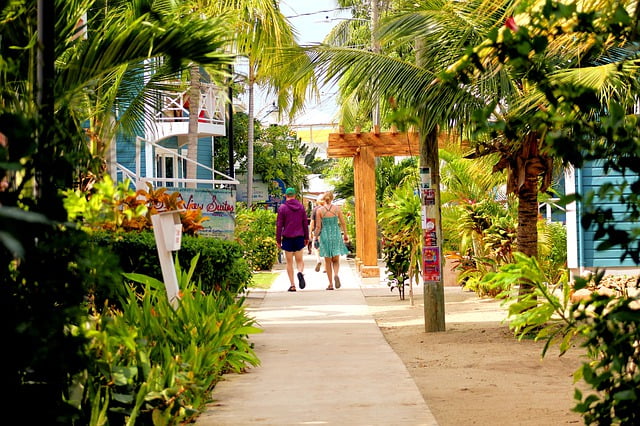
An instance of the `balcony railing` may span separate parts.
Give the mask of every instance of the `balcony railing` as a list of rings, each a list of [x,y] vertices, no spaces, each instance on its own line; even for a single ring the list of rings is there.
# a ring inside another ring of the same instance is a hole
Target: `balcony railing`
[[[117,181],[121,181],[128,179],[132,182],[133,186],[137,188],[144,182],[149,182],[155,187],[171,186],[174,187],[186,187],[191,184],[212,188],[222,186],[234,186],[239,184],[238,180],[209,166],[196,162],[174,151],[150,141],[137,137],[135,145],[135,161],[133,165],[134,171],[117,162],[115,165],[113,178]],[[145,168],[147,171],[146,175],[142,173],[142,163],[143,159],[141,147],[145,145],[145,152],[168,153],[181,161],[190,162],[194,164],[199,168],[203,169],[211,173],[211,179],[188,179],[184,177],[159,177],[155,166],[155,162],[147,162]]]
[[[190,94],[190,89],[178,90],[178,83],[176,83],[176,91],[165,91],[160,94],[159,101],[159,109],[155,116],[155,129],[151,129],[151,133],[156,135],[157,139],[162,139],[170,136],[185,135],[188,131]],[[224,93],[219,87],[209,83],[201,83],[198,118],[198,135],[203,136],[225,136],[225,102]]]

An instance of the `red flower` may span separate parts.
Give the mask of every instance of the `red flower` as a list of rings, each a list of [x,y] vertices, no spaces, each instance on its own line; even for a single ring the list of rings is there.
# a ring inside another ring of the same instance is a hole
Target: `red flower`
[[[505,22],[505,26],[509,29],[515,32],[516,31],[518,30],[518,25],[516,24],[515,19],[511,15]]]

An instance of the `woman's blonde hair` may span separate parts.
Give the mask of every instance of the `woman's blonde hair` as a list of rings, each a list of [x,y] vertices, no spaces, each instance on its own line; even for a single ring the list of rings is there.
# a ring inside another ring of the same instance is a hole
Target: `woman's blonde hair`
[[[334,196],[332,191],[328,191],[323,194],[323,199],[326,203],[330,203],[333,201],[334,197]]]

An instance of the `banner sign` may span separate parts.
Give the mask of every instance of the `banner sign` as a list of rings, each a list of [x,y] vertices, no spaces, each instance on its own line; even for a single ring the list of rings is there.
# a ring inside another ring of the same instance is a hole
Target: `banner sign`
[[[269,186],[267,183],[263,182],[261,176],[257,174],[253,176],[252,197],[252,203],[260,203],[269,201]],[[247,178],[246,174],[236,174],[236,179],[240,182],[236,187],[237,192],[236,197],[237,202],[247,202]]]
[[[201,223],[205,228],[197,232],[199,235],[230,240],[234,238],[235,220],[235,195],[233,190],[226,189],[179,188],[179,191],[172,191],[179,193],[179,199],[183,200],[188,211],[191,210],[201,209],[203,217],[208,219]]]

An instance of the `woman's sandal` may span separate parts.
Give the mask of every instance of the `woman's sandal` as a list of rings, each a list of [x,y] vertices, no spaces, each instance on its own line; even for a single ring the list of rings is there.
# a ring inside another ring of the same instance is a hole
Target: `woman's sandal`
[[[334,287],[327,287],[326,290],[334,290]]]
[[[341,283],[339,278],[336,274],[334,277],[334,280],[335,288],[339,289],[341,287]]]
[[[291,287],[287,290],[290,292],[294,292],[296,291],[296,287],[294,286],[289,286]]]

